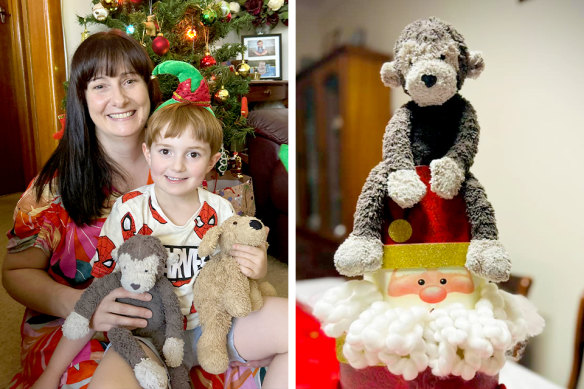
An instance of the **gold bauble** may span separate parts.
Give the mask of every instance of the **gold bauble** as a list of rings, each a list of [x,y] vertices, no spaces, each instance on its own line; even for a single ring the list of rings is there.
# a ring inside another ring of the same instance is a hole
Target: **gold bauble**
[[[118,0],[100,0],[100,2],[103,6],[104,8],[110,12],[115,12],[118,8],[119,5]]]
[[[251,68],[250,67],[244,60],[237,66],[236,72],[243,77],[245,77],[249,76]]]
[[[215,101],[219,103],[222,103],[226,102],[229,97],[229,92],[222,86],[214,95]]]
[[[82,42],[90,36],[90,32],[85,28],[83,32],[81,34],[81,42]]]

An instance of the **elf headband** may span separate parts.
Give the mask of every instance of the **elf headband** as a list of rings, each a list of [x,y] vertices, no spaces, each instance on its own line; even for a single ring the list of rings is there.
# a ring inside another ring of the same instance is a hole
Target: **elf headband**
[[[177,76],[179,80],[179,84],[172,97],[155,109],[157,110],[170,104],[185,102],[189,102],[205,108],[215,115],[211,107],[211,102],[209,88],[207,82],[198,70],[192,65],[182,61],[169,60],[159,64],[153,70],[152,75],[155,76],[159,74],[171,74]]]

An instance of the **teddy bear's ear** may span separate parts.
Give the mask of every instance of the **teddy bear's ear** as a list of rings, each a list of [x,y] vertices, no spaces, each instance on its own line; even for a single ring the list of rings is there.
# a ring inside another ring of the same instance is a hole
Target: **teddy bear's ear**
[[[401,82],[400,78],[399,73],[395,67],[395,61],[383,63],[380,73],[383,84],[388,87],[392,87],[397,88],[401,86]]]
[[[220,236],[223,231],[222,226],[215,226],[207,231],[202,240],[200,246],[199,244],[198,253],[201,258],[209,255],[213,253],[217,246]]]
[[[467,77],[475,79],[479,76],[484,69],[485,66],[484,61],[480,52],[472,51],[469,54],[469,63]]]

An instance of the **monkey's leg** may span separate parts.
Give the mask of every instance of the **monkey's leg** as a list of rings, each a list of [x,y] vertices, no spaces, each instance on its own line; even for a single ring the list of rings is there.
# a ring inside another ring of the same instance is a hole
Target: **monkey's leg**
[[[382,262],[383,251],[381,239],[381,229],[384,203],[387,193],[387,180],[388,174],[383,161],[372,169],[366,180],[358,200],[354,217],[354,228],[350,235],[339,247],[334,256],[335,265],[339,273],[348,276],[354,276],[379,269]]]
[[[171,383],[172,389],[190,389],[191,387],[190,382],[190,378],[188,372],[188,370],[184,364],[179,365],[181,366],[175,367],[170,367],[168,368],[170,376]]]
[[[167,388],[168,379],[165,368],[148,357],[130,330],[118,327],[108,331],[108,336],[115,351],[130,364],[140,385],[146,389],[163,389]]]
[[[467,180],[463,183],[462,190],[467,209],[467,213],[471,226],[471,240],[467,254],[466,266],[469,270],[478,275],[491,281],[497,282],[506,281],[509,277],[511,268],[511,264],[508,253],[498,239],[498,229],[497,229],[494,209],[488,200],[484,189],[476,178],[471,173],[467,173]]]

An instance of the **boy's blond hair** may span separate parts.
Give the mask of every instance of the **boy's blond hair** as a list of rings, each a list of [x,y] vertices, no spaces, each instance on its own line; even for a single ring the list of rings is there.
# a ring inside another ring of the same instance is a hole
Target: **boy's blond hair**
[[[174,103],[156,110],[149,119],[145,133],[144,141],[149,149],[155,139],[160,139],[162,130],[166,129],[164,136],[171,138],[181,136],[185,130],[190,130],[193,137],[210,145],[211,155],[215,154],[220,150],[223,140],[223,132],[221,123],[213,114],[206,109],[189,102],[183,103]]]

